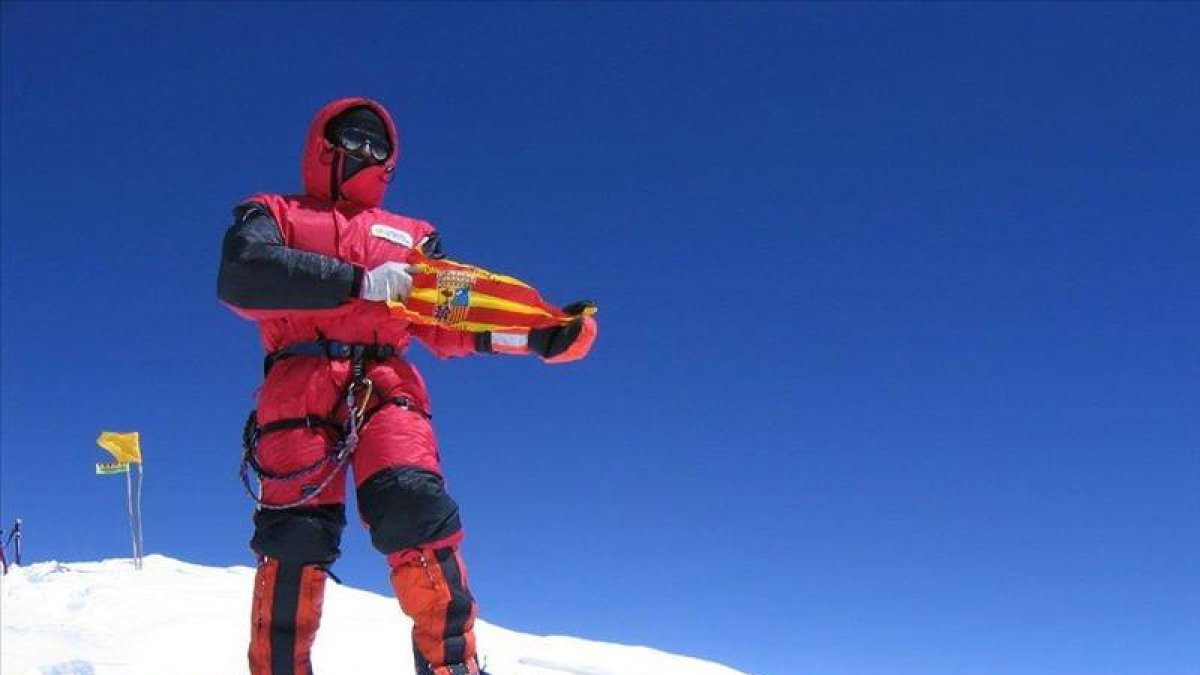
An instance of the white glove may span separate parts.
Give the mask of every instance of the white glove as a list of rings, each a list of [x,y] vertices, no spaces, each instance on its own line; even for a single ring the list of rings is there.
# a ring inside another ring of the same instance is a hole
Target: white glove
[[[409,272],[410,266],[406,264],[397,262],[386,262],[364,273],[359,294],[362,299],[372,301],[383,302],[391,300],[404,302],[412,291],[412,279]]]

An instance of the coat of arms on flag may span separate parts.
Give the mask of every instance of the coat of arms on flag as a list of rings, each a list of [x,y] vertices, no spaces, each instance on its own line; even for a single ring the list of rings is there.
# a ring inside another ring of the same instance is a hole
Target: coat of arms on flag
[[[439,270],[436,276],[438,299],[434,309],[434,317],[440,323],[447,326],[453,326],[465,322],[470,304],[471,288],[476,278],[469,271],[456,269]]]

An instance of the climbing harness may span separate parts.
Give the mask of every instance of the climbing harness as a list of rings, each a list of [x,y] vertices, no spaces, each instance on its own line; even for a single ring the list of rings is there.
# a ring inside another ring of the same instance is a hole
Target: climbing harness
[[[293,508],[313,501],[341,472],[356,450],[361,430],[379,410],[388,405],[397,405],[431,420],[429,413],[419,408],[407,397],[395,397],[381,400],[375,407],[368,407],[374,393],[374,384],[366,374],[366,366],[369,361],[382,361],[398,356],[398,350],[391,345],[355,344],[320,339],[314,342],[294,343],[268,355],[264,363],[265,374],[280,360],[300,356],[312,356],[351,361],[351,373],[344,393],[327,416],[307,415],[303,417],[282,419],[259,425],[256,409],[251,411],[243,429],[243,455],[240,470],[243,487],[259,508],[274,510]],[[324,428],[336,437],[324,455],[309,465],[287,472],[273,472],[263,467],[257,452],[262,435],[297,428]],[[316,486],[305,486],[301,498],[288,502],[267,502],[254,490],[250,474],[254,473],[260,485],[269,482],[292,482],[315,474],[324,469],[329,471]],[[337,422],[338,412],[345,407],[345,422]]]

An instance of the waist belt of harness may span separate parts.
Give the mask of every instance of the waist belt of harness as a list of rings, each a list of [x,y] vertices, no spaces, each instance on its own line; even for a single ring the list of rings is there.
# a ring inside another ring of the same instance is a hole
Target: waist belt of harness
[[[339,360],[381,361],[399,356],[401,351],[392,345],[370,344],[358,344],[327,340],[319,340],[311,342],[292,343],[267,355],[264,360],[264,375],[269,372],[272,366],[279,361],[293,356],[316,356]]]

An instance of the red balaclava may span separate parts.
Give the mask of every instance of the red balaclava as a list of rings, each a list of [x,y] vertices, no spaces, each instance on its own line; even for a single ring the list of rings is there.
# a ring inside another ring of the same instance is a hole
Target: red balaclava
[[[302,159],[302,177],[306,194],[329,201],[347,200],[362,206],[375,207],[381,203],[399,155],[399,137],[391,116],[383,106],[372,100],[364,98],[346,98],[328,104],[317,113],[309,130]],[[338,132],[348,125],[386,139],[390,152],[381,164],[341,150],[336,142]]]

